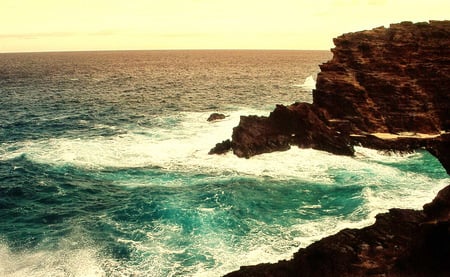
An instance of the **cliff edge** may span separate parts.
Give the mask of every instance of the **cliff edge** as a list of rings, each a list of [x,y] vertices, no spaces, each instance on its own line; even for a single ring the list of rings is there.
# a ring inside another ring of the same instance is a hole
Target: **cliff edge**
[[[257,154],[288,149],[293,145],[305,148],[309,147],[342,155],[353,155],[353,144],[378,149],[408,151],[424,147],[437,157],[450,175],[450,21],[431,21],[426,23],[404,22],[361,32],[345,34],[334,40],[333,58],[320,66],[321,70],[317,77],[316,88],[313,92],[313,103],[296,103],[289,106],[278,105],[268,117],[243,116],[238,126],[233,129],[232,139],[218,144],[210,153],[222,153],[231,149],[238,156],[248,158]],[[346,229],[299,250],[290,261],[241,267],[241,269],[225,276],[450,276],[450,185],[439,192],[435,199],[421,210],[393,209],[386,213],[377,215],[375,224],[362,229]]]
[[[418,23],[404,22],[392,25],[388,28],[380,27],[371,30],[345,34],[334,39],[333,59],[319,66],[321,70],[317,77],[316,88],[313,92],[313,103],[295,103],[289,106],[277,105],[275,109],[268,117],[242,116],[239,125],[233,129],[232,139],[218,144],[209,153],[223,153],[231,149],[237,156],[249,158],[254,155],[268,152],[286,150],[293,146],[322,150],[341,155],[354,155],[353,145],[362,145],[371,148],[406,151],[421,148],[426,148],[439,159],[442,164],[448,168],[450,162],[447,153],[441,150],[449,143],[450,117],[450,21],[431,21],[427,23]]]

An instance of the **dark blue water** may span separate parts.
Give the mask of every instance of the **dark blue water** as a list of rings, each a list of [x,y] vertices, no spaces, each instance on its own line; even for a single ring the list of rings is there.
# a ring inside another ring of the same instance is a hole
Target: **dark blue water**
[[[345,227],[361,227],[371,223],[375,214],[391,207],[420,208],[450,181],[439,162],[425,150],[403,155],[358,148],[356,157],[343,157],[308,149],[266,154],[248,159],[240,159],[230,154],[219,156],[206,155],[213,145],[229,137],[241,114],[267,115],[277,103],[289,104],[295,101],[311,101],[311,88],[320,64],[331,57],[328,52],[286,51],[140,51],[134,52],[103,52],[0,54],[0,215],[0,276],[219,276],[244,265],[289,258],[298,248]],[[205,121],[212,112],[226,113],[226,120],[212,123]]]

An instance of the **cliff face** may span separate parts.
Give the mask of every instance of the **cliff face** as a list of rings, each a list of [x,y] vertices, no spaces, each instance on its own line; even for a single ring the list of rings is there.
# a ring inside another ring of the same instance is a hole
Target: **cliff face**
[[[314,104],[328,112],[330,118],[344,120],[348,120],[354,132],[383,132],[394,133],[403,132],[436,133],[450,128],[449,115],[450,94],[448,90],[450,86],[450,21],[439,22],[433,20],[429,23],[421,23],[415,24],[406,22],[399,24],[393,24],[388,28],[380,27],[372,30],[346,34],[334,39],[333,59],[320,66],[321,71],[318,75],[316,89],[313,94]]]
[[[380,27],[367,31],[345,34],[334,40],[333,58],[320,66],[321,70],[317,77],[316,88],[313,92],[313,104],[296,103],[287,107],[280,105],[267,117],[241,117],[241,122],[233,131],[232,140],[219,144],[209,153],[222,153],[231,148],[237,156],[246,157],[262,153],[289,149],[291,145],[328,151],[335,154],[350,155],[354,153],[352,146],[356,144],[379,149],[408,150],[425,147],[439,159],[444,166],[450,166],[447,155],[441,148],[448,144],[449,135],[441,135],[450,130],[450,21],[432,21],[428,23],[415,23],[405,22],[398,24],[393,24],[388,28]]]
[[[289,149],[290,145],[319,149],[338,154],[353,155],[352,145],[359,144],[376,149],[411,150],[424,147],[439,159],[450,175],[450,51],[450,21],[431,22],[414,24],[407,22],[360,32],[346,34],[334,39],[333,59],[322,65],[313,94],[313,104],[296,103],[287,107],[279,105],[268,117],[241,117],[241,122],[233,131],[232,141],[227,141],[215,146],[223,152],[231,148],[237,156],[246,157],[262,153]],[[245,267],[226,276],[450,276],[450,185],[442,190],[432,202],[424,206],[424,210],[391,209],[388,213],[377,215],[375,224],[362,229],[345,229],[334,235],[323,239],[297,252],[291,260]]]

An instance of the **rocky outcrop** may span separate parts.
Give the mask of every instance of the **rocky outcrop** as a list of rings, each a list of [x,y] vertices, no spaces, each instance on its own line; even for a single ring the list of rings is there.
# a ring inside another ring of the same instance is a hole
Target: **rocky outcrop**
[[[226,115],[219,113],[213,113],[208,117],[207,121],[212,122],[210,121],[215,121],[225,119],[226,117]]]
[[[436,198],[421,211],[405,209],[392,209],[387,213],[377,215],[375,224],[362,229],[345,229],[332,236],[323,239],[305,248],[298,251],[290,261],[281,261],[275,264],[265,264],[243,267],[238,271],[225,275],[229,277],[248,276],[349,276],[450,276],[450,185],[439,192]]]
[[[226,145],[217,144],[219,151],[214,148],[209,153],[223,153],[225,148],[232,149],[236,155],[247,158],[262,153],[289,149],[291,145],[328,151],[335,154],[352,155],[354,145],[385,149],[406,151],[424,147],[428,149],[444,164],[447,155],[440,150],[442,144],[448,144],[449,137],[440,135],[450,130],[450,21],[431,21],[427,23],[417,23],[405,22],[398,24],[393,24],[388,28],[381,27],[366,31],[345,34],[334,39],[333,58],[320,66],[321,70],[317,77],[316,88],[313,92],[313,104],[297,103],[287,106],[278,105],[268,117],[242,116],[238,126],[233,129],[232,140]]]
[[[327,111],[330,117],[334,119],[348,120],[354,132],[379,132],[396,133],[400,132],[435,133],[449,129],[450,77],[450,21],[432,21],[428,23],[416,23],[406,22],[390,25],[390,28],[379,27],[372,30],[346,34],[334,39],[333,59],[320,66],[321,70],[317,78],[316,88],[313,93],[314,104]]]
[[[240,157],[248,157],[262,153],[289,149],[291,145],[295,145],[305,148],[311,148],[328,151],[335,154],[346,155],[352,155],[354,152],[347,137],[342,136],[337,132],[325,124],[320,117],[320,111],[316,109],[313,105],[306,103],[296,103],[287,107],[282,105],[277,105],[274,111],[270,113],[269,117],[259,117],[255,116],[241,117],[239,126],[234,128],[232,138],[232,146],[234,154]]]
[[[321,66],[313,96],[313,104],[297,103],[287,107],[277,106],[269,117],[242,117],[239,126],[234,128],[232,139],[227,146],[238,156],[246,157],[265,152],[288,149],[291,144],[301,147],[311,147],[336,153],[349,155],[353,153],[351,147],[357,144],[372,148],[399,151],[408,151],[424,147],[438,158],[450,175],[450,52],[450,21],[431,21],[427,23],[415,23],[405,22],[392,25],[388,28],[380,27],[372,30],[342,35],[334,40],[333,59]],[[435,199],[421,210],[392,209],[387,213],[377,215],[375,224],[362,229],[346,229],[299,250],[290,261],[243,267],[227,276],[450,276],[450,185],[439,192]]]

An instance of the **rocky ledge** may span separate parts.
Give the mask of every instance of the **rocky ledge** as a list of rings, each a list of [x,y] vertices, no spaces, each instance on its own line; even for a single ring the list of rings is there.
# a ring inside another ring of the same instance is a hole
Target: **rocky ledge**
[[[321,72],[317,75],[316,88],[313,92],[313,103],[295,103],[289,106],[277,105],[275,109],[268,117],[242,116],[239,125],[233,129],[232,139],[219,143],[209,152],[219,154],[231,150],[238,156],[247,158],[258,154],[289,149],[293,145],[304,148],[312,148],[342,155],[354,155],[353,145],[361,145],[372,148],[407,151],[419,148],[427,148],[444,164],[450,165],[446,151],[442,152],[443,144],[448,145],[450,124],[450,21],[431,21],[427,23],[418,23],[404,22],[392,25],[388,28],[381,27],[366,31],[345,34],[334,39],[333,58],[320,66]]]
[[[218,144],[209,153],[222,153],[231,150],[238,156],[248,158],[257,154],[288,149],[293,145],[323,150],[342,155],[354,155],[353,145],[358,145],[378,149],[398,151],[409,151],[420,148],[425,148],[438,158],[446,170],[450,173],[450,51],[450,21],[432,21],[425,23],[404,22],[367,31],[346,34],[334,39],[333,59],[320,66],[321,70],[317,77],[316,88],[313,92],[313,104],[297,103],[287,106],[278,105],[268,117],[242,116],[238,126],[233,129],[232,139]],[[241,267],[241,269],[225,276],[450,276],[450,185],[439,192],[435,199],[421,210],[393,209],[386,213],[377,215],[375,224],[362,229],[346,229],[299,250],[290,261]]]

